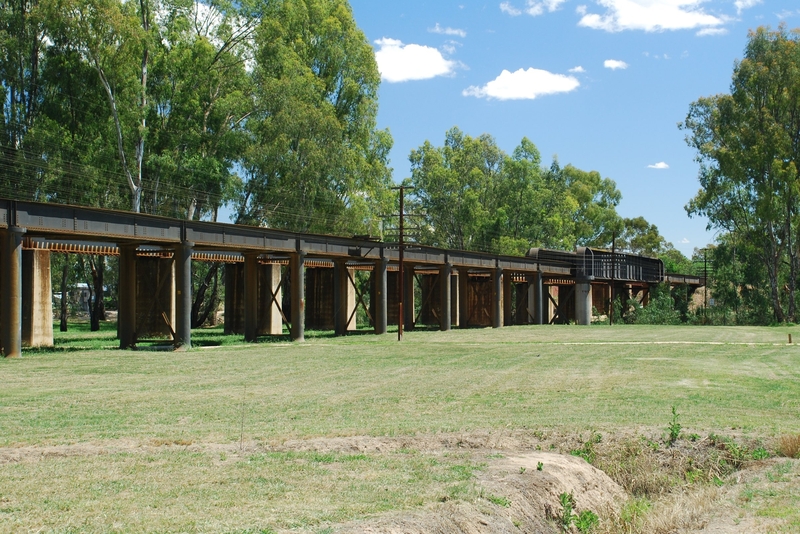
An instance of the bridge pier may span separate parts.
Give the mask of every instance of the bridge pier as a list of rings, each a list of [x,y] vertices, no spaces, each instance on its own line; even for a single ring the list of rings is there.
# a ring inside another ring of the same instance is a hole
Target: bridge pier
[[[0,301],[2,328],[2,343],[3,355],[9,358],[20,357],[22,352],[22,255],[22,239],[27,229],[14,226],[10,226],[3,232],[2,261],[4,274],[0,291]]]
[[[291,298],[291,337],[293,341],[300,342],[304,342],[305,322],[305,260],[306,254],[303,250],[290,254],[290,276]]]
[[[52,292],[50,262],[51,252],[47,250],[34,249],[32,250],[23,250],[22,265],[22,303],[22,345],[30,347],[50,347],[54,345],[53,333]]]
[[[469,324],[469,270],[466,268],[458,268],[457,285],[458,283],[458,322],[459,328],[468,328]]]
[[[191,337],[192,282],[192,267],[191,260],[194,243],[183,240],[174,250],[175,290],[175,334],[174,343],[176,348],[188,349],[192,348]]]
[[[388,266],[388,259],[382,258],[375,262],[375,266],[373,272],[373,292],[371,300],[371,305],[374,315],[374,327],[376,335],[382,335],[387,333],[388,325],[388,274],[387,270]]]
[[[506,271],[502,276],[502,317],[503,315],[502,324],[504,326],[511,326],[515,324],[515,318],[513,313],[514,305],[514,293],[512,289],[514,285],[511,273]]]
[[[450,331],[452,320],[451,314],[452,310],[451,294],[452,288],[451,280],[452,270],[452,264],[446,263],[440,268],[439,277],[440,301],[440,331]]]
[[[279,305],[282,301],[281,296],[281,266],[277,264],[261,264],[257,262],[255,266],[250,265],[250,269],[256,271],[256,281],[250,280],[248,290],[256,283],[256,289],[252,292],[245,290],[245,263],[225,264],[225,310],[224,331],[226,335],[246,333],[246,315],[256,326],[250,325],[247,340],[254,341],[259,335],[279,335],[283,333],[283,323]]]
[[[578,325],[590,325],[592,314],[592,286],[590,280],[586,279],[577,279],[574,291],[575,305],[575,320]]]
[[[415,286],[415,266],[406,264],[405,268],[403,288],[404,292],[403,299],[403,318],[404,330],[413,330],[415,323],[415,294],[414,290]]]
[[[502,304],[503,296],[503,285],[502,287],[503,272],[502,268],[498,267],[492,271],[492,309],[491,313],[492,319],[492,328],[500,328],[502,325],[502,316],[503,308]]]

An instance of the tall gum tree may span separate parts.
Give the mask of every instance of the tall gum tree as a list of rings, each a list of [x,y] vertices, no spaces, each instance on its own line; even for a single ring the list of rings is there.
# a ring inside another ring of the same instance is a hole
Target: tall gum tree
[[[388,132],[376,130],[377,94],[380,78],[372,47],[356,25],[349,4],[344,0],[276,0],[266,4],[256,36],[257,51],[255,56],[256,108],[246,123],[252,141],[243,160],[246,178],[237,207],[238,222],[305,231],[332,233],[372,233],[378,229],[376,214],[381,212],[391,180],[387,160],[391,139]]]
[[[58,38],[71,44],[95,70],[105,94],[116,137],[117,150],[121,168],[131,192],[131,206],[133,211],[139,212],[141,207],[145,145],[147,136],[148,92],[148,79],[152,50],[154,46],[153,23],[153,11],[150,0],[123,2],[119,0],[54,0],[49,2],[51,29]]]
[[[693,103],[682,127],[688,132],[686,142],[697,151],[701,189],[686,207],[688,213],[707,216],[710,226],[737,235],[736,239],[760,244],[753,249],[766,267],[774,319],[780,322],[797,320],[796,301],[800,229],[799,210],[798,168],[800,157],[800,31],[787,31],[783,25],[774,32],[764,26],[750,32],[743,59],[735,64],[730,93],[703,98]]]

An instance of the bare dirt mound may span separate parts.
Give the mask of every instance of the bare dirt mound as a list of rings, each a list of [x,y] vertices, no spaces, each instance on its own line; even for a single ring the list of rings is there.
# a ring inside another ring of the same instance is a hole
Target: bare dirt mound
[[[391,515],[368,521],[351,523],[336,529],[340,533],[421,534],[433,533],[448,534],[519,533],[550,533],[559,532],[555,521],[565,513],[559,498],[561,494],[573,494],[576,512],[617,509],[625,499],[625,491],[604,473],[578,457],[546,452],[530,452],[495,460],[477,477],[481,498],[473,503],[445,503],[417,512]]]

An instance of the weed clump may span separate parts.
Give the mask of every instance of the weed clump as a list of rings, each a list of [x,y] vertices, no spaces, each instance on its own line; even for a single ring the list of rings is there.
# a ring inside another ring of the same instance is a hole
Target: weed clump
[[[781,456],[792,458],[800,458],[800,434],[792,434],[790,435],[783,435],[779,440],[778,447],[778,451]]]

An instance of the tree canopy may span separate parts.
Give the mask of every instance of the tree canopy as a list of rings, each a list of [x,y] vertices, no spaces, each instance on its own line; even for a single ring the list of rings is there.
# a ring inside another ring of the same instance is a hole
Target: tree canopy
[[[744,56],[734,67],[730,93],[703,98],[693,103],[682,126],[687,132],[687,143],[696,150],[700,169],[699,178],[701,189],[686,207],[688,213],[707,216],[710,226],[724,232],[725,251],[738,242],[741,260],[758,262],[766,279],[760,285],[767,290],[774,319],[780,322],[796,320],[797,275],[800,264],[798,245],[800,237],[800,182],[797,177],[800,164],[800,31],[787,31],[783,26],[774,32],[762,26],[749,34]]]

